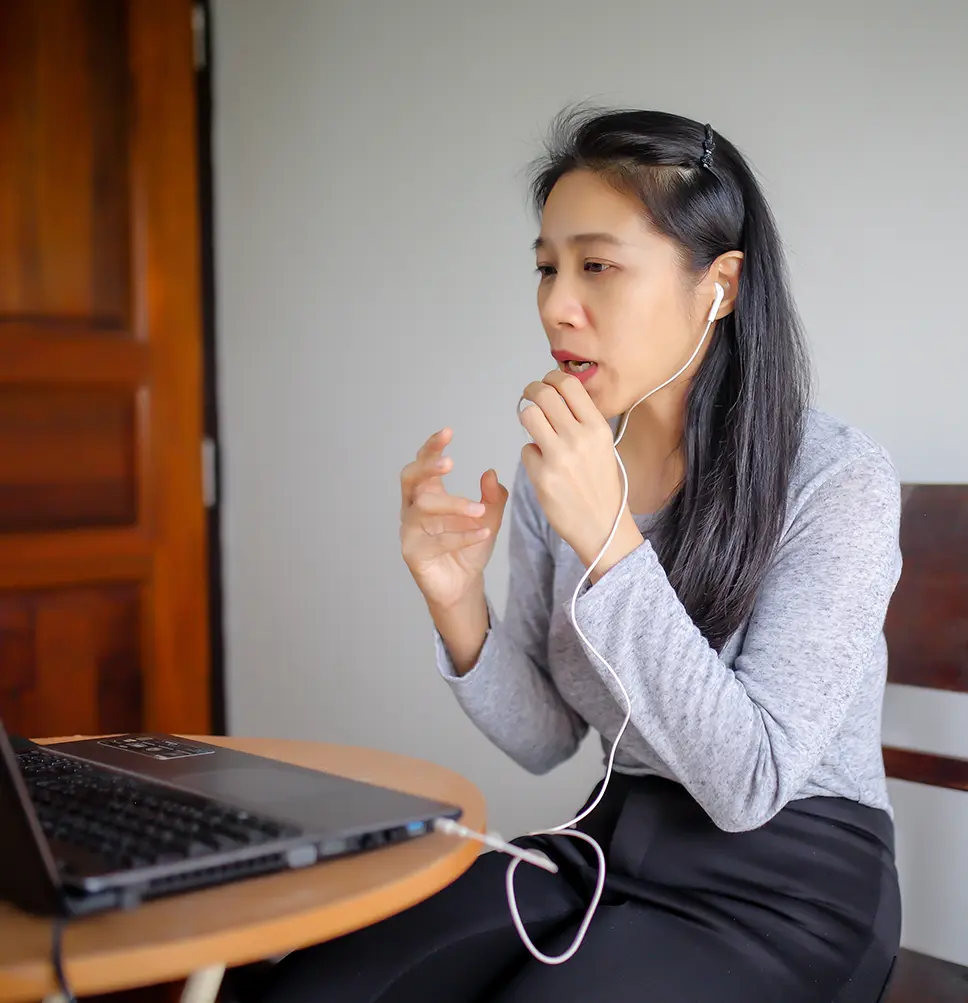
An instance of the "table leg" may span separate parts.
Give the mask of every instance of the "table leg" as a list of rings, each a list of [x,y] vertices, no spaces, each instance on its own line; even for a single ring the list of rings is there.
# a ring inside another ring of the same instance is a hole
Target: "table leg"
[[[225,964],[216,964],[192,973],[186,980],[180,998],[180,1003],[215,1003],[219,992],[226,968]],[[42,1003],[67,1003],[65,996],[58,991],[45,996]]]
[[[215,1003],[226,968],[225,964],[216,964],[192,973],[187,979],[181,995],[181,1003]]]

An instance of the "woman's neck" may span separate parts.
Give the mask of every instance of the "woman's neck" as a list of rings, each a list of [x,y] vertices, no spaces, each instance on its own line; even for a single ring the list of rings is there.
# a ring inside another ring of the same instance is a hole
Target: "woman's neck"
[[[652,514],[660,510],[677,491],[684,473],[684,458],[681,450],[684,429],[685,389],[669,387],[669,391],[641,403],[630,414],[626,430],[618,449],[629,478],[629,509],[635,515]]]

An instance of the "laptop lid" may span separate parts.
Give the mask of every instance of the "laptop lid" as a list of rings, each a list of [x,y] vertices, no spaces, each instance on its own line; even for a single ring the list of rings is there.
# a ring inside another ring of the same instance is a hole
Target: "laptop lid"
[[[49,915],[65,912],[61,884],[50,848],[36,815],[19,768],[12,744],[0,720],[0,847],[0,899],[5,899],[28,911]]]
[[[433,820],[440,817],[459,818],[463,812],[458,806],[394,789],[192,739],[185,739],[168,734],[142,733],[67,741],[48,748],[53,751],[256,812],[296,826],[317,838],[321,855],[380,844],[379,836],[359,842],[358,836],[390,833],[394,829],[410,827],[411,836],[430,832]]]

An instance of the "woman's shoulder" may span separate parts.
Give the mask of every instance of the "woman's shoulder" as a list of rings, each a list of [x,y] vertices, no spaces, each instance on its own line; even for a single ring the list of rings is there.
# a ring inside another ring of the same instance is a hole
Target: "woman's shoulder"
[[[792,472],[789,492],[791,515],[817,497],[835,490],[856,494],[859,505],[866,500],[881,503],[892,500],[899,494],[900,486],[898,472],[887,450],[866,432],[818,409],[810,409],[806,416],[803,438]]]

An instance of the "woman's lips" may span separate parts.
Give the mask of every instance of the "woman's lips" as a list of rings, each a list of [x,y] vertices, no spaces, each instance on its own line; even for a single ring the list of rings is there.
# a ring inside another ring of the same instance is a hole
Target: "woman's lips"
[[[565,372],[575,376],[578,380],[585,384],[594,376],[598,368],[597,364],[593,363],[585,363],[583,368],[579,369],[573,367],[572,363],[561,363],[560,368]]]
[[[559,365],[561,371],[577,377],[583,384],[592,378],[597,371],[598,364],[566,351],[561,350],[552,352],[552,356]]]

